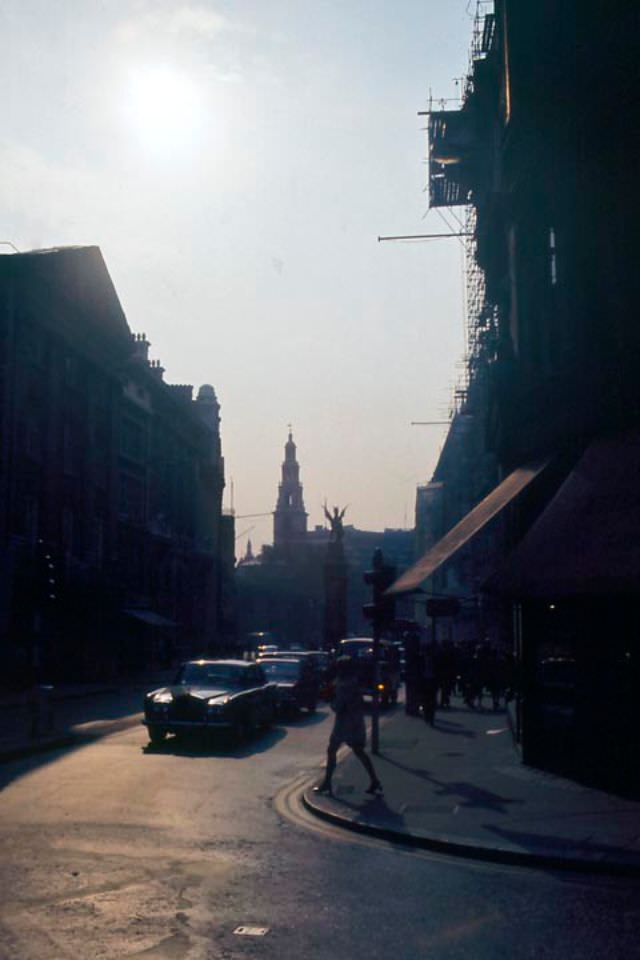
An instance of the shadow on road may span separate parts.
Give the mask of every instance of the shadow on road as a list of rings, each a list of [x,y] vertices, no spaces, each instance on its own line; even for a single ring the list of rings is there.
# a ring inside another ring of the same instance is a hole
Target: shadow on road
[[[234,742],[230,736],[221,732],[202,737],[192,733],[178,736],[170,736],[160,744],[148,744],[141,749],[145,755],[175,755],[194,758],[224,757],[240,759],[266,752],[287,735],[285,730],[280,727],[273,727],[267,732],[255,734],[242,743]]]

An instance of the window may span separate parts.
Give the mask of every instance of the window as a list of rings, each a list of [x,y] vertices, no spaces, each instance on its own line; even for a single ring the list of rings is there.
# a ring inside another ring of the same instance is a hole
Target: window
[[[550,226],[548,237],[549,268],[550,274],[551,285],[554,286],[557,284],[557,261],[556,238],[555,229]]]
[[[128,474],[122,474],[120,478],[120,507],[119,511],[121,516],[126,517],[132,521],[140,523],[144,521],[145,515],[145,489],[144,482],[138,478]]]
[[[129,418],[123,418],[121,426],[120,449],[123,455],[135,460],[140,461],[144,459],[145,451],[145,439],[144,428],[137,422]]]

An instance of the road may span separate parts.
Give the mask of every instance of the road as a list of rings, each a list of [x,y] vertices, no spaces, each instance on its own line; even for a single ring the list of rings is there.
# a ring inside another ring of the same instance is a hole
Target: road
[[[316,716],[278,727],[240,749],[167,743],[149,751],[145,729],[139,725],[79,747],[5,765],[0,772],[0,887],[0,957],[4,960],[94,960],[139,957],[149,960],[204,960],[244,958],[327,960],[491,960],[529,958],[616,958],[636,956],[640,898],[638,882],[488,865],[407,850],[328,827],[301,811],[296,785],[319,773],[331,719],[325,706]]]

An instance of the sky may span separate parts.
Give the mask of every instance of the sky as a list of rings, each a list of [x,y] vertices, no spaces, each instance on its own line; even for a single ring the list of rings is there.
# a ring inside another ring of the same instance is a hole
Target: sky
[[[411,420],[447,420],[464,350],[463,260],[460,240],[378,243],[378,236],[446,231],[441,216],[427,206],[425,111],[432,97],[453,97],[467,66],[474,4],[467,0],[69,0],[3,0],[0,9],[0,254],[69,244],[99,245],[133,333],[145,332],[169,383],[213,384],[219,399],[226,478],[224,506],[236,510],[236,556],[272,541],[272,521],[288,429],[293,428],[310,527],[323,523],[323,504],[347,506],[346,522],[367,530],[413,527],[416,485],[431,479],[447,426],[411,426]]]

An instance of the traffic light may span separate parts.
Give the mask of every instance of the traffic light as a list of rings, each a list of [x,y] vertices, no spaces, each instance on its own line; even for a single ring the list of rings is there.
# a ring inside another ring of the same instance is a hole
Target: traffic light
[[[396,579],[396,566],[385,564],[381,548],[377,548],[374,552],[372,569],[364,573],[364,582],[372,587],[373,593],[373,602],[363,605],[363,612],[365,617],[373,621],[379,626],[386,625],[394,620],[395,610],[395,598],[385,596],[385,592]]]

